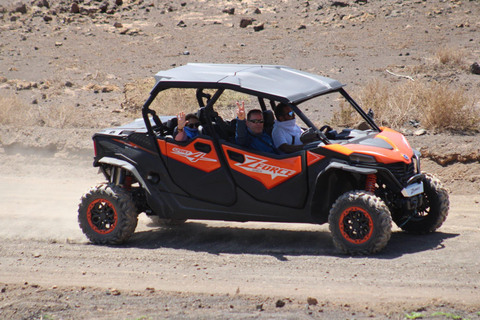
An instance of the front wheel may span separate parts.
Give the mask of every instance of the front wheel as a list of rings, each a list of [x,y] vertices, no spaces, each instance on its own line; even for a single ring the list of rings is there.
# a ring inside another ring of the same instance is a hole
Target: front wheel
[[[111,184],[102,183],[92,188],[82,196],[78,211],[78,220],[80,228],[91,242],[97,244],[120,244],[126,241],[134,232],[137,225],[138,217],[138,213],[131,194],[122,188]]]
[[[335,247],[341,252],[354,255],[359,254],[372,254],[378,252],[385,247],[391,236],[391,229],[392,225],[390,211],[384,202],[378,197],[364,191],[351,191],[344,194],[337,199],[330,210],[329,219],[329,226]]]
[[[443,186],[439,179],[425,172],[423,181],[424,187],[424,197],[423,202],[419,209],[415,212],[409,212],[401,214],[399,213],[393,215],[394,222],[404,231],[413,234],[425,234],[434,232],[441,226],[446,219],[449,209],[449,196],[447,191]]]

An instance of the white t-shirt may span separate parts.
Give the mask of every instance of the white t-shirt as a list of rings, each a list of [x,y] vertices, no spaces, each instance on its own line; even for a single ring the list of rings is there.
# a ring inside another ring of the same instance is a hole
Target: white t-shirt
[[[272,137],[275,147],[278,148],[285,143],[289,145],[301,145],[303,144],[300,139],[302,133],[302,129],[296,124],[295,119],[291,119],[293,120],[281,121],[275,120],[272,133]]]

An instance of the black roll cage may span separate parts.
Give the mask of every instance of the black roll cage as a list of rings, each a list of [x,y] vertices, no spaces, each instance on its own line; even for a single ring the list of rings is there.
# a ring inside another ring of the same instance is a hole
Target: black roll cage
[[[142,108],[142,115],[149,135],[154,139],[156,136],[149,117],[151,115],[157,129],[162,135],[164,131],[162,122],[154,110],[149,108],[151,104],[159,93],[164,90],[175,88],[196,89],[196,97],[200,108],[205,109],[205,122],[210,132],[214,132],[212,121],[212,117],[214,114],[213,106],[226,89],[227,89],[255,96],[258,98],[262,111],[266,111],[267,107],[264,100],[269,99],[271,110],[275,110],[275,101],[286,103],[300,117],[303,122],[316,131],[317,135],[324,144],[332,144],[326,137],[295,104],[280,97],[256,91],[248,90],[237,87],[239,86],[213,84],[208,86],[199,87],[193,83],[177,82],[157,82],[151,92],[149,97],[144,104]],[[341,94],[346,100],[361,116],[373,130],[380,132],[381,130],[374,121],[356,102],[343,88],[330,91],[301,100],[300,103],[328,93],[337,92]],[[205,89],[215,89],[217,90],[213,96],[202,91]],[[214,138],[215,144],[218,144],[218,139]],[[153,144],[159,149],[157,143]],[[207,99],[205,104],[203,99]]]

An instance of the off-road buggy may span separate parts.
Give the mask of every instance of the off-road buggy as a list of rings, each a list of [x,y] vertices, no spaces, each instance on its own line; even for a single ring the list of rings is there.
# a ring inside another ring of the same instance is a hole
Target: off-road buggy
[[[324,224],[328,222],[334,244],[341,252],[352,254],[372,254],[384,248],[391,236],[392,220],[404,231],[415,234],[431,233],[440,227],[446,218],[449,210],[448,194],[438,179],[420,170],[419,152],[412,149],[404,136],[400,133],[385,127],[378,127],[371,114],[367,113],[347,94],[342,83],[332,79],[282,66],[261,65],[188,64],[183,66],[160,72],[155,75],[156,83],[142,109],[143,118],[124,126],[102,130],[93,136],[95,154],[94,166],[100,168],[107,180],[83,194],[79,208],[78,220],[81,228],[91,242],[99,244],[119,244],[125,241],[134,233],[139,213],[156,216],[168,223],[182,223],[189,219],[280,222]],[[287,103],[317,141],[304,144],[304,150],[290,154],[276,155],[244,148],[235,143],[235,119],[223,119],[216,111],[216,103],[225,90],[236,91],[252,97],[264,114],[265,130],[271,130],[274,120],[272,110],[280,103]],[[177,142],[172,138],[176,117],[159,117],[150,106],[160,92],[173,88],[187,88],[196,95],[201,131],[197,138],[184,142]],[[333,94],[339,95],[358,112],[368,128],[335,130],[328,128],[319,130],[302,111],[305,105],[327,108],[313,101]]]

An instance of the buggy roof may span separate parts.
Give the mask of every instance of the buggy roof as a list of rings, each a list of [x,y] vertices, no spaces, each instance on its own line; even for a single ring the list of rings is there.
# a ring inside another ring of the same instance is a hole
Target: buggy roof
[[[234,90],[267,98],[272,98],[282,102],[287,102],[297,104],[328,92],[337,90],[345,85],[336,80],[321,76],[297,70],[289,67],[277,65],[219,64],[189,63],[189,64],[168,70],[158,72],[155,76],[156,86],[162,88],[176,87],[191,88],[221,88]]]

